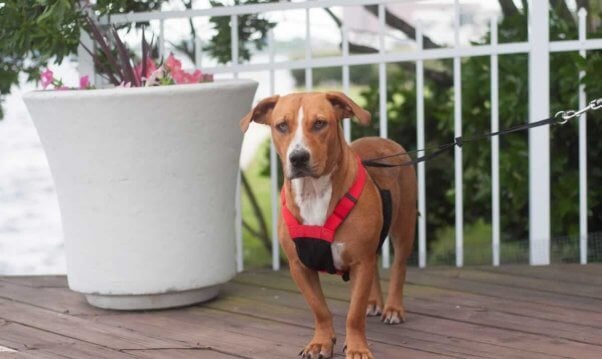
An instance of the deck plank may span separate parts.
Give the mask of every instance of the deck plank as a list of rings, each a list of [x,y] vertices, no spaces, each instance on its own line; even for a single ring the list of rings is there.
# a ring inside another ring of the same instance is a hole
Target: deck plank
[[[46,286],[42,287],[37,287],[29,285],[22,285],[15,281],[0,281],[0,298],[11,300],[54,311],[59,313],[75,315],[110,315],[116,312],[96,308],[89,305],[82,294],[69,290],[65,287]]]
[[[172,359],[224,359],[243,358],[245,357],[235,356],[218,352],[208,349],[153,349],[151,350],[129,350],[124,352],[141,359],[163,359],[167,358]]]
[[[515,288],[531,289],[540,292],[568,295],[572,297],[582,297],[597,300],[599,305],[602,306],[602,288],[598,286],[593,286],[581,283],[576,283],[567,280],[532,278],[519,275],[493,271],[484,271],[472,268],[448,268],[428,270],[430,275],[439,275],[448,278],[458,278],[480,283],[494,283],[498,285]]]
[[[18,275],[16,276],[6,276],[0,277],[0,282],[7,282],[22,286],[27,286],[35,288],[68,288],[67,279],[64,275],[42,275],[22,276]]]
[[[109,359],[132,358],[132,355],[108,348],[67,337],[15,323],[8,323],[0,327],[0,345],[8,347],[17,351],[16,357],[59,358],[71,358],[75,359],[86,358],[102,358]]]
[[[514,275],[520,277],[526,277],[538,279],[545,279],[555,281],[569,282],[591,286],[595,286],[602,287],[602,264],[594,263],[583,266],[579,264],[568,264],[548,266],[505,265],[497,267],[484,267],[479,266],[477,269],[483,271],[488,271],[496,273],[502,273]]]
[[[17,349],[17,353],[0,355],[9,358],[84,358],[88,357],[113,358],[273,358],[294,357],[298,351],[312,336],[313,320],[305,302],[286,271],[277,272],[257,270],[242,274],[224,287],[219,298],[203,305],[171,310],[144,312],[124,312],[100,310],[89,306],[81,295],[68,290],[65,276],[49,276],[0,277],[0,345]],[[574,357],[599,359],[602,355],[602,299],[599,275],[602,265],[577,266],[563,265],[548,267],[515,266],[495,268],[430,268],[426,270],[410,269],[406,289],[407,322],[398,326],[386,326],[376,318],[368,318],[367,333],[371,348],[377,358],[509,358]],[[335,351],[337,358],[343,358],[342,351],[350,287],[335,276],[323,276],[322,281],[334,319],[339,342]]]
[[[40,330],[69,337],[83,342],[87,342],[115,349],[146,349],[170,347],[188,348],[188,346],[172,341],[165,340],[160,336],[152,337],[144,335],[109,324],[102,324],[90,319],[84,319],[66,314],[59,313],[17,302],[0,299],[0,318],[6,321],[33,327]]]
[[[534,289],[519,288],[508,285],[503,285],[495,283],[489,283],[477,282],[460,278],[450,277],[433,274],[427,271],[421,271],[415,270],[409,272],[407,279],[409,283],[438,288],[446,289],[450,289],[483,295],[514,300],[520,300],[543,305],[554,306],[598,313],[602,313],[602,301],[594,298],[579,297],[570,295],[539,291]]]

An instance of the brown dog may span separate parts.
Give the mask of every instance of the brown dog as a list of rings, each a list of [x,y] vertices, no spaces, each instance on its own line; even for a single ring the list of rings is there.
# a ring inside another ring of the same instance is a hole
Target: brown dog
[[[401,146],[392,141],[374,137],[360,139],[349,145],[345,141],[340,121],[344,118],[356,117],[361,124],[368,125],[372,116],[342,93],[331,92],[327,93],[304,93],[270,97],[263,100],[241,120],[241,128],[244,133],[252,121],[270,126],[275,147],[281,159],[285,180],[282,196],[287,209],[301,225],[322,226],[354,183],[358,171],[362,171],[356,156],[364,160],[404,152]],[[346,325],[346,359],[373,359],[365,335],[365,315],[381,315],[382,321],[389,324],[404,322],[403,289],[406,271],[406,260],[412,251],[417,213],[416,207],[417,189],[414,167],[370,168],[364,187],[352,210],[337,229],[330,247],[331,261],[340,273],[347,272],[351,280],[351,300]],[[299,249],[292,239],[282,214],[278,226],[280,242],[288,258],[291,275],[311,308],[315,321],[314,337],[300,354],[305,358],[328,358],[332,356],[335,339],[332,316],[327,306],[317,271],[305,265],[300,258]],[[388,233],[394,248],[395,257],[392,266],[387,301],[383,304],[377,265],[377,253],[383,225],[383,205],[379,189],[388,189],[391,195],[391,225]],[[406,154],[380,161],[388,163],[397,163],[410,159]]]

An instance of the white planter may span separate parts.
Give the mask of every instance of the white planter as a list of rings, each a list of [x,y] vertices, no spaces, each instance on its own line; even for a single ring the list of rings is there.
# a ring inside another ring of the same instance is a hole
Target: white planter
[[[89,90],[81,91],[39,91],[26,94],[24,98],[45,150],[56,186],[64,231],[69,285],[71,289],[85,294],[89,304],[110,309],[151,309],[185,305],[210,299],[216,295],[219,285],[228,281],[235,275],[235,193],[239,157],[242,138],[238,124],[251,106],[257,83],[246,79],[194,85],[179,85],[145,88]]]

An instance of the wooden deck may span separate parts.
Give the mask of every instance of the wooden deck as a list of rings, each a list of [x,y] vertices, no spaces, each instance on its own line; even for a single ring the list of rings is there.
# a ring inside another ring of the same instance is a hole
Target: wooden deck
[[[220,298],[204,305],[172,310],[145,312],[118,312],[95,309],[86,304],[82,296],[67,289],[65,277],[59,276],[25,277],[0,277],[0,358],[216,358],[294,358],[312,334],[312,319],[306,305],[286,272],[255,271],[242,274],[224,288]],[[373,317],[368,319],[368,338],[376,358],[429,358],[434,357],[477,358],[602,358],[602,264],[585,266],[561,265],[545,267],[507,266],[496,269],[489,267],[465,269],[445,268],[415,269],[409,270],[406,294],[407,323],[396,326],[386,326]],[[344,340],[344,318],[348,304],[348,287],[339,278],[322,277],[334,316],[338,339],[335,357],[342,357],[342,344]],[[7,353],[6,347],[16,351]]]

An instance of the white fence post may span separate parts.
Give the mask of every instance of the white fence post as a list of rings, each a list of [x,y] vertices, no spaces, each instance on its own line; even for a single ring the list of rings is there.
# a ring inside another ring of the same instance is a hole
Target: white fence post
[[[231,15],[231,51],[232,65],[236,67],[239,63],[239,40],[238,31],[239,27],[238,22],[238,15]],[[238,77],[238,72],[234,71],[233,76],[236,80]]]
[[[417,166],[418,188],[418,209],[419,213],[418,222],[418,264],[420,268],[424,268],[427,262],[426,221],[426,192],[425,169],[425,162],[420,162]],[[416,63],[416,98],[417,128],[417,148],[421,149],[425,147],[425,122],[424,99],[424,61],[419,59]],[[423,34],[422,25],[419,21],[416,25],[416,33],[417,51],[423,51]]]
[[[491,138],[491,162],[492,204],[492,262],[493,266],[500,266],[500,191],[499,168],[499,137],[495,136]],[[491,131],[495,132],[499,130],[499,81],[498,54],[493,54],[490,59],[491,83]],[[495,15],[491,20],[490,26],[491,32],[491,46],[498,46],[498,29],[497,18]]]
[[[159,45],[159,54],[160,58],[164,58],[166,57],[165,50],[165,19],[160,19],[159,24],[160,24],[159,37],[158,41]]]
[[[271,237],[272,241],[272,269],[276,271],[280,269],[280,255],[278,233],[279,203],[278,178],[278,162],[276,150],[273,142],[270,138],[270,193],[271,207],[272,233]],[[273,29],[270,29],[268,33],[268,43],[269,61],[272,65],[275,60],[274,38]],[[275,95],[275,72],[273,68],[269,70],[270,84],[270,96]]]
[[[379,113],[380,117],[379,130],[379,136],[383,138],[388,138],[388,124],[387,101],[387,83],[386,68],[387,64],[383,61],[379,63]],[[378,29],[379,47],[379,54],[383,56],[386,52],[385,45],[385,38],[386,24],[385,19],[386,9],[384,4],[378,4],[378,13],[379,25]],[[388,236],[384,242],[382,248],[382,268],[390,268],[390,241]]]
[[[349,57],[349,50],[348,27],[347,22],[344,21],[342,25],[341,31],[342,39],[342,57]],[[349,65],[344,65],[342,68],[342,78],[343,92],[348,95],[350,90],[350,69]],[[351,142],[351,121],[349,118],[343,119],[344,135],[347,142]]]
[[[311,62],[312,56],[311,31],[310,8],[307,8],[305,12],[305,57],[306,61]],[[313,87],[313,68],[308,64],[305,69],[305,86],[307,91],[312,91]]]
[[[96,84],[95,71],[94,61],[92,57],[84,48],[82,44],[86,46],[90,51],[94,51],[94,43],[90,36],[85,31],[81,31],[80,36],[80,44],[77,51],[78,59],[78,71],[80,76],[85,76],[86,74],[89,78],[91,86]]]
[[[584,113],[579,120],[579,174],[580,192],[579,196],[580,216],[580,264],[587,264],[588,228],[587,179],[587,115]],[[584,43],[587,36],[586,29],[587,11],[584,7],[578,11],[579,27],[579,40]],[[579,109],[586,107],[586,100],[585,85],[579,85]],[[584,49],[580,51],[580,55],[584,58],[586,57],[586,52]],[[582,79],[585,75],[585,72],[581,71],[578,78]]]
[[[455,184],[455,239],[456,261],[456,266],[461,268],[464,264],[464,236],[463,226],[464,222],[463,209],[463,162],[462,147],[454,146],[454,158],[455,174],[454,178]],[[454,137],[462,137],[462,88],[461,65],[461,58],[459,55],[454,57],[453,61],[454,75],[453,79],[454,89]],[[455,48],[460,47],[460,9],[459,0],[455,0],[454,28]]]
[[[550,261],[550,239],[551,235],[550,222],[550,134],[548,125],[529,130],[529,171],[530,265],[548,265]],[[550,117],[549,105],[550,101],[549,88],[549,0],[531,0],[529,12],[529,42],[530,46],[529,59],[529,121],[533,122]]]
[[[80,43],[77,50],[78,62],[78,67],[79,77],[88,75],[91,86],[96,84],[96,77],[94,61],[92,56],[85,50],[84,46],[88,48],[91,51],[95,51],[95,45],[92,39],[86,31],[80,31]],[[81,0],[82,6],[86,6]],[[85,10],[88,12],[91,10]]]

